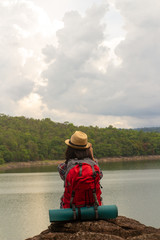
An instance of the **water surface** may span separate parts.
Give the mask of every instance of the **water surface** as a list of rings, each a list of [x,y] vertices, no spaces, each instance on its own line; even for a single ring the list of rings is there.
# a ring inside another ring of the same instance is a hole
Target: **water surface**
[[[29,170],[16,170],[20,173],[6,173],[0,174],[0,239],[5,240],[23,240],[38,234],[49,226],[49,222],[48,209],[59,208],[59,200],[63,191],[63,184],[57,172],[51,172],[56,169],[43,167],[37,171],[36,168],[31,169],[35,172],[19,172],[22,171],[27,171]],[[146,163],[142,162],[135,166],[135,163],[118,163],[101,165],[104,175],[101,183],[103,186],[103,204],[116,204],[119,211],[119,215],[124,215],[135,219],[147,225],[156,227],[160,227],[160,210],[159,206],[160,198],[160,162],[155,162],[151,167],[151,163]],[[43,172],[47,170],[49,172]]]

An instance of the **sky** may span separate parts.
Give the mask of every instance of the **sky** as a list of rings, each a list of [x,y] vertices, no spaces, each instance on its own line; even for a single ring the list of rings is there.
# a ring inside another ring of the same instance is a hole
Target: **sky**
[[[23,116],[38,119],[49,118],[54,121],[63,123],[67,121],[76,125],[107,127],[111,125],[117,128],[160,127],[160,82],[159,78],[160,72],[159,62],[160,58],[160,0],[154,0],[61,0],[57,1],[49,0],[0,0],[0,113],[12,116]]]

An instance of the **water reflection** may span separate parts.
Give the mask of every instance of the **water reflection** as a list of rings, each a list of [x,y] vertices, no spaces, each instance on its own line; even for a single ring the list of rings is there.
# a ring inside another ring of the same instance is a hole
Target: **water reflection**
[[[1,174],[0,177],[0,227],[0,239],[7,240],[22,240],[40,233],[42,230],[46,229],[49,224],[49,220],[48,211],[51,208],[59,208],[59,199],[61,195],[63,190],[63,186],[59,177],[57,173],[22,173],[20,174]]]
[[[138,169],[136,170],[145,169],[160,169],[160,160],[145,160],[141,161],[136,161],[116,162],[100,163],[99,164],[101,168],[101,169],[106,170],[127,170]]]
[[[160,192],[159,188],[160,184],[160,169],[154,169],[152,170],[133,170],[125,171],[127,170],[117,171],[104,171],[104,176],[102,180],[101,180],[103,188],[103,198],[105,204],[117,204],[119,211],[119,215],[122,215],[133,218],[147,225],[153,226],[159,228],[160,226],[160,207],[159,209]]]
[[[113,162],[99,163],[100,166],[102,170],[112,170],[110,171],[117,170],[122,170],[141,169],[160,169],[160,160],[141,160],[143,161],[139,161]],[[11,169],[0,171],[0,173],[29,173],[36,172],[34,173],[45,172],[57,172],[57,166],[37,166],[39,167],[34,166],[36,167],[23,168],[15,169]]]
[[[57,166],[53,166],[55,165],[51,166],[38,166],[30,167],[15,169],[1,170],[0,173],[29,173],[36,172],[34,173],[38,172],[36,173],[43,172],[56,172],[57,170]]]
[[[8,173],[0,174],[0,239],[7,240],[23,240],[27,238],[38,234],[42,231],[46,229],[49,223],[48,209],[59,208],[59,200],[63,190],[63,183],[57,172],[50,172],[57,170],[57,167],[42,167],[41,170],[35,168],[29,169],[34,173]],[[102,186],[103,200],[104,204],[115,204],[118,206],[119,214],[136,219],[149,226],[160,227],[160,207],[159,209],[160,192],[159,188],[160,184],[160,161],[143,161],[141,162],[131,162],[100,164],[104,175],[101,181]],[[48,172],[45,172],[46,168]]]

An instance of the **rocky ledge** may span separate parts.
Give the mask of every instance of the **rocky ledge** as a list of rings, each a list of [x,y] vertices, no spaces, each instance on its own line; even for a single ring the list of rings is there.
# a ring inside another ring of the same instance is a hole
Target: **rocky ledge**
[[[160,229],[155,228],[146,226],[135,220],[121,216],[120,216],[115,219],[109,220],[89,221],[83,222],[57,223],[53,223],[49,226],[47,230],[43,231],[40,235],[34,236],[36,237],[25,239],[28,240],[125,240],[123,239],[132,240],[160,240]]]

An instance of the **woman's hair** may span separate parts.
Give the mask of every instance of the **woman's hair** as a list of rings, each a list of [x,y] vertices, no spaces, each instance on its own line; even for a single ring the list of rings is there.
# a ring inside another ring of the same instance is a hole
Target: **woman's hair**
[[[93,157],[91,153],[90,148],[82,149],[76,149],[69,146],[68,146],[66,150],[65,155],[66,162],[67,164],[68,160],[78,158],[76,159],[80,159],[89,158],[93,160]]]

